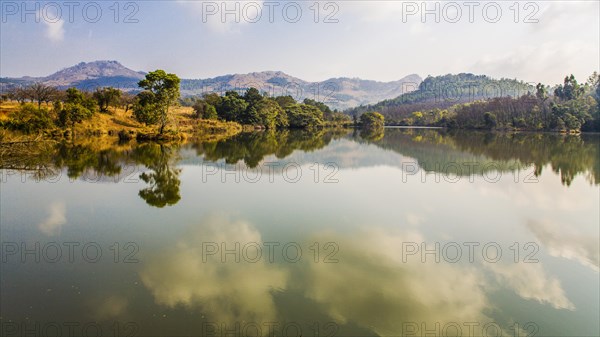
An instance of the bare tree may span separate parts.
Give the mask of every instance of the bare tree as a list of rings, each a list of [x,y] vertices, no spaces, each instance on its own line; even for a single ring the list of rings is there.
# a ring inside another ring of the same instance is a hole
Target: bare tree
[[[36,101],[38,104],[38,109],[41,108],[41,102],[48,102],[52,100],[57,95],[58,91],[55,87],[49,86],[39,82],[33,84],[26,88],[29,96],[32,101]]]

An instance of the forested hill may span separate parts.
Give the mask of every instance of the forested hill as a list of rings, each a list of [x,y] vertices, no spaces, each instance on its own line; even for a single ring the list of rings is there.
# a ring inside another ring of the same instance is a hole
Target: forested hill
[[[346,110],[346,112],[353,115],[369,111],[377,111],[383,114],[388,121],[398,121],[410,116],[412,112],[429,110],[437,108],[444,109],[456,104],[497,97],[519,97],[529,92],[535,94],[535,86],[513,79],[493,79],[484,75],[476,75],[468,73],[452,74],[440,76],[430,76],[421,82],[418,89],[401,95],[395,98],[384,100],[375,104],[361,106]]]

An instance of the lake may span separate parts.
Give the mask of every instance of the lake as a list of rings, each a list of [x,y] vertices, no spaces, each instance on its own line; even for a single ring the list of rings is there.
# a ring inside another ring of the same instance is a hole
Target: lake
[[[386,128],[383,132],[366,133],[356,130],[243,133],[228,140],[180,145],[76,143],[27,145],[11,154],[2,153],[0,230],[2,244],[0,320],[3,336],[432,336],[599,336],[600,136],[532,133],[451,132],[439,129]]]

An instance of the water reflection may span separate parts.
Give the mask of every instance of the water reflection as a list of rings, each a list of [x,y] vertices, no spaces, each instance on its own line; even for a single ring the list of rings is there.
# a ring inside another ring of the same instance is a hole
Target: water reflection
[[[88,263],[79,256],[75,263],[20,263],[21,254],[9,255],[9,262],[2,265],[2,321],[102,321],[109,330],[115,321],[139,323],[138,335],[203,335],[204,323],[216,323],[230,330],[239,323],[241,328],[257,322],[263,331],[246,335],[271,335],[263,323],[277,322],[280,336],[282,326],[293,321],[301,325],[304,336],[316,334],[314,322],[320,323],[318,335],[359,336],[425,335],[422,323],[436,335],[494,335],[493,330],[481,331],[485,323],[496,322],[504,335],[513,336],[516,322],[519,336],[532,335],[522,324],[534,321],[541,329],[536,335],[597,335],[599,243],[597,237],[599,137],[586,135],[457,133],[426,129],[385,129],[383,135],[350,130],[308,132],[296,131],[245,133],[224,141],[189,144],[118,144],[84,143],[34,144],[26,151],[1,152],[0,168],[25,173],[54,182],[42,185],[3,174],[1,223],[3,240],[19,242],[82,242],[99,242],[106,256],[98,263]],[[200,179],[206,165],[224,164],[237,170],[259,168],[264,161],[293,162],[303,165],[333,162],[339,166],[338,184],[316,184],[311,178],[294,183],[264,180],[254,183]],[[505,249],[505,258],[497,263],[476,262],[436,263],[434,258],[403,260],[403,242],[496,241]],[[477,177],[492,171],[512,172],[527,171],[542,176],[538,184],[491,183],[475,178],[473,183],[439,184],[432,180],[400,182],[404,163],[416,162],[423,171]],[[279,253],[274,261],[269,261],[266,250],[256,262],[239,256],[247,243],[265,246],[267,242],[295,242],[303,248],[303,258],[296,262],[285,261]],[[510,247],[514,242],[539,244],[538,263],[514,263]],[[324,263],[323,255],[315,261],[311,247],[331,242],[339,246],[333,263]],[[206,255],[206,242],[239,250],[222,261],[222,254]],[[139,245],[138,263],[120,263],[130,251],[123,249],[129,241]],[[456,169],[470,163],[480,164],[472,173]],[[114,262],[114,243],[120,243],[119,263]],[[467,322],[477,322],[474,333],[469,334]],[[70,179],[54,179],[65,172]]]
[[[300,150],[306,152],[310,152],[315,150],[324,148],[333,140],[341,137],[349,132],[343,129],[337,130],[316,130],[311,132],[299,130],[287,130],[276,132],[272,131],[251,133],[243,133],[223,141],[192,144],[198,155],[203,156],[205,160],[212,161],[216,161],[224,159],[227,164],[235,164],[242,161],[250,168],[255,168],[267,155],[274,155],[280,159],[284,158],[292,154],[294,150]]]
[[[370,144],[395,152],[404,157],[414,158],[421,170],[456,176],[482,175],[492,172],[517,172],[532,166],[534,176],[539,177],[546,166],[559,176],[564,186],[569,186],[575,177],[581,175],[593,185],[600,185],[600,137],[596,135],[564,135],[544,133],[495,133],[454,131],[450,132],[438,129],[388,129],[369,132],[362,130],[320,130],[311,132],[298,130],[293,130],[244,133],[222,141],[189,144],[182,147],[195,149],[197,158],[186,158],[186,163],[201,163],[223,160],[228,164],[244,163],[247,168],[255,168],[268,156],[272,155],[280,160],[290,156],[297,150],[307,153],[326,148],[334,140],[346,140]],[[153,172],[143,174],[142,179],[153,186],[140,192],[140,196],[151,205],[159,207],[175,204],[179,199],[179,171],[172,167],[178,163],[179,146],[152,144],[132,145],[128,144],[97,146],[89,144],[58,143],[53,145],[38,143],[23,149],[3,149],[0,159],[0,169],[28,172],[35,178],[44,179],[57,175],[62,168],[66,169],[68,177],[77,178],[86,175],[88,181],[92,175],[97,181],[121,175],[124,166],[135,164],[143,165]],[[342,157],[332,157],[330,161],[337,163],[340,168],[389,164],[389,157],[383,162],[377,162],[377,158],[370,158],[366,161],[349,163]],[[355,153],[338,153],[335,155],[366,155],[359,151]],[[403,159],[391,164],[402,169]]]
[[[157,303],[173,308],[182,305],[192,308],[199,306],[210,313],[210,320],[232,326],[237,322],[273,322],[278,318],[272,294],[285,288],[289,274],[282,267],[266,262],[263,258],[250,263],[240,257],[242,247],[248,244],[263,244],[261,234],[248,222],[240,220],[234,221],[224,215],[213,215],[201,219],[197,224],[190,226],[182,237],[172,246],[149,257],[140,274],[143,283],[151,292]],[[208,254],[208,243],[211,249],[229,249],[230,253],[224,258],[221,253]],[[256,257],[256,249],[252,248],[252,258]]]
[[[264,256],[255,260],[256,248],[246,257],[242,247],[255,244],[264,246],[265,240],[256,227],[246,220],[235,220],[223,214],[212,214],[189,226],[175,244],[148,256],[140,273],[142,281],[151,293],[156,303],[171,308],[182,306],[191,309],[195,308],[207,315],[206,320],[230,327],[241,322],[298,322],[305,327],[310,326],[310,317],[319,312],[318,322],[332,322],[347,335],[404,336],[413,328],[422,329],[422,323],[439,334],[445,326],[444,336],[464,336],[468,328],[463,322],[475,322],[475,335],[485,335],[482,327],[488,324],[497,325],[505,336],[513,333],[512,318],[500,322],[498,312],[505,310],[492,302],[490,295],[500,288],[506,288],[525,300],[532,300],[559,310],[575,310],[574,305],[567,297],[559,279],[548,274],[542,264],[437,263],[434,259],[403,259],[403,243],[428,241],[418,230],[394,230],[372,225],[345,233],[326,231],[315,233],[297,242],[306,248],[313,242],[335,242],[339,247],[335,263],[314,262],[312,254],[291,264],[276,258],[274,263]],[[228,248],[228,253],[206,249],[207,243],[215,246],[217,250]],[[291,316],[288,306],[297,307],[297,317]],[[455,324],[464,329],[463,333],[455,330]]]
[[[577,175],[583,175],[591,184],[600,185],[600,137],[596,135],[568,135],[544,133],[498,133],[454,131],[450,132],[438,129],[387,129],[385,137],[373,143],[378,146],[416,159],[422,170],[465,176],[472,174],[480,175],[492,171],[511,172],[533,165],[535,177],[540,176],[544,167],[549,165],[552,171],[559,175],[563,184],[569,186]]]
[[[139,191],[139,195],[148,205],[160,208],[169,205],[174,205],[181,199],[180,192],[180,181],[179,176],[182,169],[175,168],[173,163],[178,152],[178,148],[174,146],[170,146],[162,144],[149,143],[135,147],[132,153],[132,158],[138,163],[143,165],[151,171],[140,174],[140,178],[150,186]]]

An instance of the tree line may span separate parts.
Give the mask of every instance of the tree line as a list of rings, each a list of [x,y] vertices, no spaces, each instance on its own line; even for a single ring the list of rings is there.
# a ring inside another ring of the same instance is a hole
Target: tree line
[[[359,116],[366,111],[380,111],[385,117],[388,125],[418,126],[437,126],[462,129],[513,130],[566,131],[600,131],[600,75],[595,71],[585,83],[579,83],[573,75],[566,76],[563,83],[553,89],[540,83],[526,90],[527,86],[507,80],[501,80],[497,83],[515,84],[520,90],[509,90],[496,97],[488,98],[478,95],[476,100],[468,101],[463,100],[472,86],[468,84],[474,81],[493,87],[494,83],[486,77],[468,77],[458,75],[446,76],[426,79],[417,90],[392,100],[384,101],[372,106],[359,107],[345,112]],[[451,80],[464,81],[469,79],[471,82],[458,83],[451,87],[458,90],[457,99],[437,99],[434,94],[441,91],[432,89],[444,84],[451,85]]]
[[[215,93],[206,94],[199,98],[189,98],[187,103],[193,107],[196,118],[207,119],[218,119],[263,127],[267,129],[288,128],[314,128],[337,125],[347,125],[353,122],[348,115],[332,110],[326,104],[310,99],[305,99],[301,103],[296,101],[293,97],[288,95],[284,96],[269,97],[267,93],[261,93],[255,88],[248,88],[242,95],[236,91],[227,91],[222,97]]]
[[[474,129],[510,129],[533,130],[572,131],[600,131],[600,75],[594,73],[585,84],[579,83],[573,75],[566,76],[563,83],[555,88],[550,96],[550,88],[540,83],[536,87],[535,94],[529,93],[517,98],[507,97],[496,98],[489,100],[458,105],[453,108],[453,112],[450,117],[440,121],[440,125],[453,128]]]
[[[2,98],[15,100],[21,103],[21,107],[11,115],[8,121],[3,122],[2,126],[11,129],[30,133],[54,127],[74,128],[76,124],[92,118],[96,112],[105,113],[112,113],[118,108],[124,109],[126,114],[131,110],[131,117],[148,126],[155,125],[159,134],[163,134],[170,120],[171,107],[179,104],[191,106],[194,112],[193,118],[200,119],[231,121],[266,129],[289,128],[304,128],[308,129],[331,126],[346,126],[352,124],[351,117],[336,110],[332,110],[324,103],[309,99],[299,102],[290,96],[269,97],[266,93],[261,93],[255,88],[249,88],[242,95],[235,91],[227,91],[223,97],[213,93],[198,97],[180,98],[180,78],[161,69],[148,73],[138,84],[141,91],[135,95],[110,87],[99,88],[92,92],[82,91],[74,87],[63,90],[41,83],[36,83],[26,87],[10,89]]]

